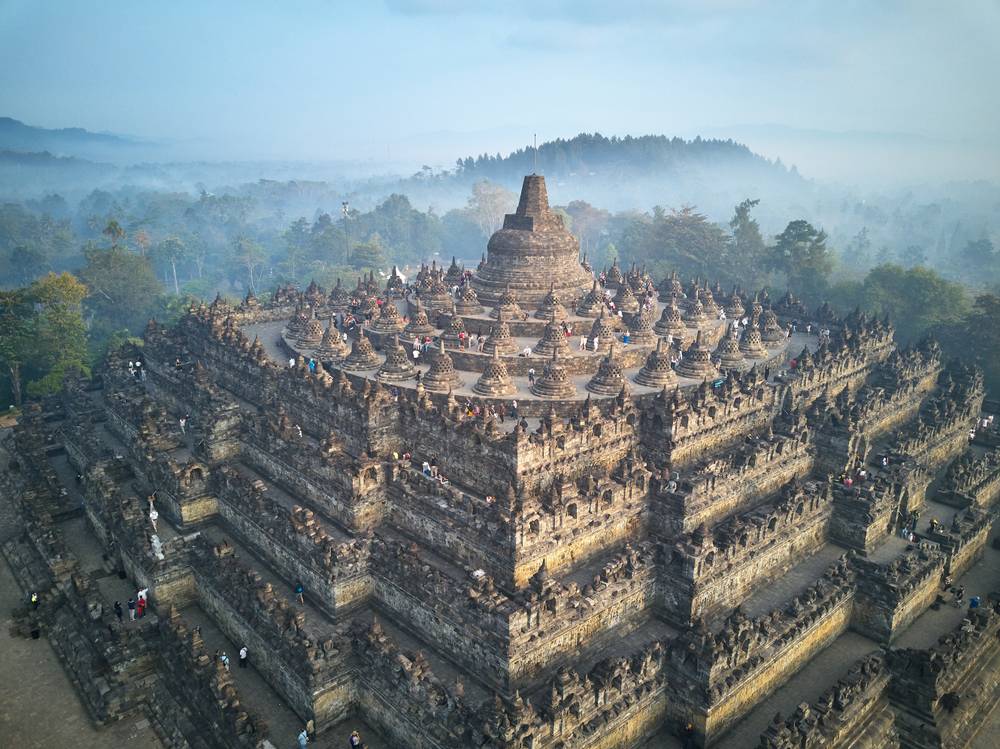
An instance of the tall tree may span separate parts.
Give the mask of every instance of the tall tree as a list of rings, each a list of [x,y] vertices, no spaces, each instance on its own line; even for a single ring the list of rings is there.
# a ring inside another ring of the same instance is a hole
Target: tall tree
[[[154,273],[148,257],[142,257],[127,250],[123,245],[113,244],[109,249],[91,245],[84,249],[85,265],[79,275],[90,291],[86,301],[87,307],[96,314],[96,324],[104,328],[128,328],[134,332],[144,325],[162,292],[162,288]]]
[[[862,227],[857,233],[849,242],[846,249],[845,256],[849,264],[856,270],[862,271],[870,266],[871,262],[871,240],[869,236],[869,231],[867,227]]]
[[[994,278],[1000,269],[1000,255],[995,250],[992,242],[987,236],[976,240],[969,240],[959,254],[960,263],[959,267],[964,269],[964,278],[977,285],[982,283],[984,279]]]
[[[482,234],[485,238],[491,236],[502,224],[505,214],[512,213],[516,205],[516,196],[510,191],[485,179],[474,184],[472,188],[472,195],[469,199],[468,206],[475,218]]]
[[[983,368],[988,386],[996,393],[1000,387],[1000,295],[992,293],[978,296],[965,326],[964,335],[954,338],[953,342],[962,341],[966,343],[967,349],[962,352],[965,356],[976,359]]]
[[[747,198],[735,207],[734,215],[729,224],[733,235],[733,246],[734,262],[737,267],[741,267],[746,286],[756,286],[760,280],[761,270],[764,263],[766,252],[766,246],[757,221],[751,215],[751,210],[759,204],[759,199],[751,199]]]
[[[878,315],[888,315],[893,322],[902,341],[911,341],[920,337],[933,328],[957,323],[962,320],[969,308],[962,286],[946,279],[934,271],[920,267],[906,269],[894,264],[879,265],[866,276],[862,291],[862,305]]]
[[[56,274],[50,273],[32,284],[27,291],[27,298],[33,304],[35,311],[31,332],[33,343],[33,364],[38,374],[37,378],[28,383],[28,392],[32,395],[43,395],[57,392],[67,374],[75,371],[85,375],[89,375],[86,327],[83,320],[82,303],[87,294],[87,289],[79,280],[69,273]]]
[[[141,256],[145,256],[149,249],[151,242],[151,238],[145,229],[141,228],[135,233],[134,238],[135,244],[138,249]]]
[[[255,294],[259,291],[257,286],[263,274],[263,265],[265,258],[264,251],[260,244],[251,238],[240,235],[235,241],[233,247],[233,256],[235,261],[246,270],[248,287]]]
[[[112,248],[117,248],[123,241],[125,237],[125,231],[116,219],[110,219],[107,223],[102,233],[108,238],[111,244]]]
[[[360,269],[378,270],[383,267],[385,260],[380,236],[376,232],[364,243],[355,244],[352,250],[350,261],[351,266]]]
[[[155,247],[153,253],[157,261],[170,268],[172,275],[174,294],[180,294],[177,268],[189,255],[188,249],[184,242],[176,236],[169,236]]]
[[[831,254],[826,244],[826,234],[822,230],[818,230],[805,220],[797,220],[789,223],[784,231],[776,237],[775,245],[770,249],[768,266],[786,275],[789,288],[813,303],[821,301],[828,287],[828,279],[833,267]]]
[[[0,291],[0,359],[10,386],[12,400],[15,406],[20,407],[22,403],[23,367],[31,355],[31,323],[33,315],[33,309],[24,288],[10,291]]]
[[[656,205],[651,216],[641,216],[626,223],[617,243],[623,261],[644,264],[656,277],[675,269],[683,275],[720,278],[727,281],[734,280],[730,242],[730,238],[722,228],[709,220],[692,206],[685,206],[678,210],[669,210]]]
[[[597,208],[583,200],[576,200],[570,202],[566,207],[566,212],[572,219],[573,232],[580,241],[582,250],[592,256],[596,248],[601,235],[606,232],[611,215],[609,211]]]
[[[293,280],[297,280],[301,264],[307,256],[310,243],[309,228],[307,220],[303,217],[293,222],[283,234],[286,248],[285,264],[288,268],[289,274]]]

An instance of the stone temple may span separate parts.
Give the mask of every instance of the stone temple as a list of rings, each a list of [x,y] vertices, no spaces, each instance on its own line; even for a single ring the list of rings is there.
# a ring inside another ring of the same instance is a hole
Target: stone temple
[[[68,381],[61,395],[28,408],[7,438],[2,490],[16,503],[23,531],[1,548],[23,591],[41,600],[16,612],[15,630],[48,638],[97,725],[143,714],[165,747],[290,747],[306,726],[319,746],[345,746],[353,729],[371,749],[602,749],[698,746],[790,748],[993,746],[1000,663],[1000,565],[992,523],[1000,486],[1000,441],[977,369],[943,359],[933,340],[900,349],[888,321],[806,308],[794,298],[668,276],[657,283],[641,269],[610,267],[597,278],[578,258],[578,244],[549,209],[543,178],[531,175],[476,273],[426,266],[407,287],[395,273],[384,286],[371,276],[333,290],[280,288],[267,298],[194,307],[171,328],[150,321],[142,343],[115,350],[92,381]],[[143,588],[150,605],[144,618],[119,621],[112,607]],[[246,646],[249,668],[237,668],[237,652]]]
[[[506,289],[512,291],[522,305],[537,308],[550,290],[566,301],[579,297],[590,288],[593,278],[579,263],[579,242],[563,225],[562,217],[550,210],[544,178],[538,175],[525,176],[516,212],[505,216],[502,228],[490,238],[485,261],[471,281],[481,303],[494,305]]]

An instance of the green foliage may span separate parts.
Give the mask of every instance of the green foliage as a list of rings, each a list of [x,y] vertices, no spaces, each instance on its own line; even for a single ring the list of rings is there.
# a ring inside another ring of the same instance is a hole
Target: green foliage
[[[240,268],[245,272],[244,279],[248,288],[256,294],[258,290],[258,284],[263,274],[263,264],[265,260],[264,248],[251,237],[241,235],[233,241],[231,259],[235,266]]]
[[[996,252],[992,242],[987,236],[976,240],[969,240],[959,253],[956,266],[960,270],[958,274],[960,278],[974,285],[979,286],[983,284],[984,279],[995,278],[1000,270],[1000,253]]]
[[[783,274],[787,280],[787,286],[810,303],[817,303],[823,299],[828,288],[829,276],[833,268],[833,258],[826,244],[826,235],[822,230],[818,230],[805,220],[796,220],[789,223],[784,231],[776,237],[775,245],[770,248],[766,266]]]
[[[89,290],[86,302],[87,309],[95,316],[95,327],[99,329],[97,338],[109,334],[113,330],[123,328],[138,331],[144,325],[162,292],[162,288],[153,271],[149,258],[132,253],[118,243],[106,249],[92,244],[85,248],[84,255],[86,263],[79,275]]]
[[[285,258],[283,265],[288,272],[291,279],[298,281],[300,271],[303,263],[308,256],[310,245],[309,225],[305,218],[299,218],[290,225],[283,235],[286,249]]]
[[[456,257],[475,258],[485,251],[485,242],[478,224],[471,211],[465,209],[450,210],[441,218],[441,231],[442,239],[441,252],[444,257]]]
[[[731,282],[737,275],[730,238],[722,229],[691,207],[669,211],[657,205],[651,217],[645,216],[626,225],[616,243],[623,262],[644,265],[657,277],[675,269],[684,276],[718,277]]]
[[[968,311],[968,303],[964,290],[960,285],[945,279],[934,271],[922,267],[905,269],[897,265],[889,264],[874,268],[865,279],[861,294],[862,307],[880,316],[888,315],[894,324],[900,339],[905,342],[910,342],[924,335],[928,330],[959,322]]]
[[[378,243],[383,252],[383,258],[377,267],[383,267],[388,256],[398,263],[418,262],[441,251],[441,220],[432,212],[425,213],[414,209],[407,197],[399,194],[392,194],[372,211],[353,220],[351,235],[354,239],[370,242],[373,235],[378,235]]]
[[[28,394],[37,395],[53,393],[59,389],[66,375],[75,372],[90,376],[90,369],[87,348],[87,334],[83,319],[81,303],[86,292],[85,287],[72,275],[65,273],[58,275],[50,274],[35,282],[29,289],[29,295],[40,305],[34,321],[35,367],[44,372],[42,376],[28,383]]]
[[[565,211],[572,220],[572,230],[579,240],[581,245],[581,250],[592,257],[599,246],[602,235],[606,234],[611,216],[609,211],[595,207],[584,201],[576,200],[569,203],[566,207]]]
[[[598,133],[582,133],[570,139],[558,139],[540,144],[537,149],[530,147],[522,148],[506,156],[484,154],[457,160],[455,172],[457,176],[509,181],[531,173],[560,175],[619,172],[627,169],[637,174],[661,173],[682,168],[693,162],[705,164],[723,160],[736,163],[753,164],[772,171],[788,175],[787,170],[778,163],[772,164],[746,147],[731,140],[708,140],[698,137],[689,141],[675,137],[649,135],[645,136],[605,137]]]
[[[154,246],[151,257],[152,261],[161,267],[169,268],[172,285],[175,294],[180,294],[180,288],[178,274],[178,268],[189,255],[189,249],[182,239],[173,235],[166,238]]]
[[[477,182],[472,186],[472,194],[468,201],[467,209],[478,225],[483,238],[488,238],[494,232],[502,226],[505,215],[514,211],[517,204],[517,196],[500,185],[492,183],[485,179]]]
[[[987,385],[995,393],[1000,392],[1000,295],[994,293],[982,294],[976,298],[971,312],[963,326],[962,336],[950,339],[953,345],[959,341],[964,342],[960,354],[975,359],[984,369]]]
[[[20,205],[10,203],[0,205],[0,277],[25,286],[35,278],[67,260],[72,255],[75,243],[71,227],[65,218],[54,218],[44,214],[39,216]]]
[[[26,361],[30,355],[31,327],[31,319],[33,315],[33,308],[24,289],[9,291],[0,291],[0,363],[3,367],[3,374],[8,383],[12,400],[19,407],[22,397],[22,372]]]
[[[15,405],[20,405],[25,379],[29,395],[43,395],[55,392],[61,387],[64,377],[71,372],[90,373],[87,351],[87,336],[82,314],[82,302],[88,290],[72,275],[50,273],[27,287],[0,293],[0,356],[11,397]]]
[[[350,261],[351,267],[360,270],[378,270],[384,267],[385,259],[380,236],[376,233],[371,236],[367,242],[355,244],[352,249]]]
[[[767,250],[758,222],[751,215],[751,210],[761,202],[756,199],[746,199],[735,207],[734,215],[729,224],[733,235],[734,270],[740,275],[744,288],[755,288],[762,283]]]

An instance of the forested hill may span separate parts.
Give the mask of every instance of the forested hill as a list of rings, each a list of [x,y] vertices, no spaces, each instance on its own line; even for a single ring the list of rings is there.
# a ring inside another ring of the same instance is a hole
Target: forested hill
[[[754,153],[744,145],[729,140],[703,139],[699,137],[689,140],[661,135],[627,136],[621,138],[582,133],[571,139],[558,139],[541,144],[537,150],[537,170],[535,149],[531,147],[522,148],[506,156],[485,154],[457,160],[455,175],[499,181],[519,177],[535,171],[557,178],[588,176],[659,175],[715,167],[744,167],[783,177],[797,177],[797,173]]]
[[[558,204],[580,199],[611,210],[649,210],[655,205],[670,206],[695,205],[716,221],[728,220],[733,206],[749,196],[767,198],[768,209],[784,210],[810,192],[812,183],[800,176],[796,169],[768,159],[735,141],[697,138],[689,140],[661,135],[606,137],[596,133],[539,143],[537,157],[531,145],[506,154],[459,158],[454,169],[433,175],[424,171],[398,184],[395,190],[407,194],[415,205],[432,205],[445,208],[460,205],[472,184],[486,179],[517,192],[524,175],[537,172],[546,176],[551,201]]]
[[[93,132],[79,127],[51,129],[30,125],[9,117],[0,117],[0,149],[18,152],[48,152],[55,155],[102,161],[125,162],[148,157],[150,152],[148,145],[129,137],[106,133]]]

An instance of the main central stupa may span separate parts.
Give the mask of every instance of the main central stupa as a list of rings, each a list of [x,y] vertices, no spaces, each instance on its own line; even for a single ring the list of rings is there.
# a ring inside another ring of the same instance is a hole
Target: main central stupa
[[[551,289],[565,306],[590,289],[594,277],[582,267],[579,256],[579,242],[565,227],[561,216],[550,210],[544,177],[533,174],[525,176],[516,213],[505,215],[503,227],[494,233],[488,243],[487,258],[471,281],[482,303],[493,306],[507,287],[513,291],[522,307],[536,309]]]

